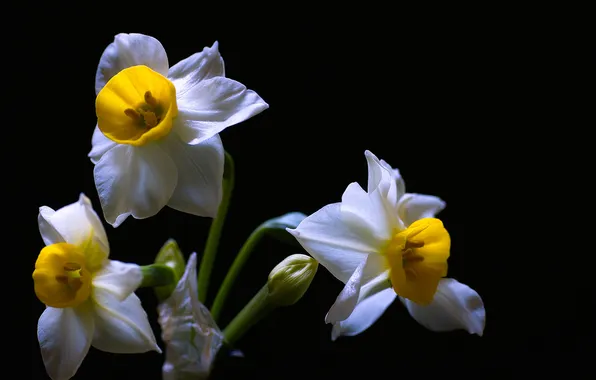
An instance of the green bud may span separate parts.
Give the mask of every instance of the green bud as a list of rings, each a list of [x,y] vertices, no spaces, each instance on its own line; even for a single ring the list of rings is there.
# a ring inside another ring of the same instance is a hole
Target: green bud
[[[186,264],[183,255],[174,239],[169,239],[162,247],[158,253],[155,260],[155,264],[159,264],[168,267],[172,270],[173,276],[172,282],[166,285],[153,287],[157,297],[160,302],[168,298],[176,287],[185,270]]]
[[[294,254],[286,258],[276,266],[273,269],[269,274],[268,281],[269,298],[272,303],[278,306],[290,306],[297,302],[305,293],[309,287],[317,271],[318,263],[314,258],[303,254]]]

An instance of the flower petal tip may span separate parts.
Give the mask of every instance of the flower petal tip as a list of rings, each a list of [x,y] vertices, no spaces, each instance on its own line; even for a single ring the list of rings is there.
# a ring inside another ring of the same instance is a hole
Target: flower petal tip
[[[82,192],[81,192],[79,196],[79,203],[82,205],[91,205],[91,202],[89,198]]]
[[[114,228],[116,228],[120,226],[130,215],[131,217],[131,213],[126,213],[119,215],[115,220],[114,222],[109,221],[107,218],[105,218],[108,223],[109,224]]]
[[[337,340],[341,335],[341,327],[339,323],[335,323],[337,324],[334,324],[331,333],[331,339],[333,342]]]

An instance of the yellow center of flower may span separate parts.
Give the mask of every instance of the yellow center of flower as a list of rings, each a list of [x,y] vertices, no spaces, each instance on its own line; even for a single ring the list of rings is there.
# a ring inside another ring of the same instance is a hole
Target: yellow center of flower
[[[450,236],[440,220],[435,218],[424,218],[413,223],[405,230],[395,233],[386,250],[386,256],[390,269],[390,278],[393,288],[397,294],[418,304],[425,305],[432,301],[441,278],[447,275],[447,261],[450,251]]]
[[[44,247],[41,251],[35,265],[35,269],[33,273],[34,289],[38,299],[48,306],[58,308],[73,307],[78,305],[84,301],[89,297],[91,289],[91,274],[85,266],[85,258],[83,253],[80,248],[74,245],[66,243],[58,243]]]
[[[141,146],[164,137],[171,131],[173,124],[173,119],[177,116],[176,91],[173,83],[160,74],[142,65],[127,68],[121,71],[109,80],[96,97],[96,110],[98,126],[105,136],[117,143]]]

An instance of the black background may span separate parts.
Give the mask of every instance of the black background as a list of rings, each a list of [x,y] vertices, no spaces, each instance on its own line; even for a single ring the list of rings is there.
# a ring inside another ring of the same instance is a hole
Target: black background
[[[87,157],[95,124],[94,101],[94,75],[101,53],[118,32],[136,32],[154,36],[164,45],[171,65],[218,40],[228,76],[256,91],[271,107],[260,115],[220,133],[225,147],[236,162],[236,184],[212,278],[208,306],[241,244],[254,228],[265,220],[294,210],[309,214],[330,203],[339,201],[346,186],[355,180],[365,185],[367,171],[364,150],[368,149],[401,170],[409,192],[438,195],[448,204],[440,216],[453,237],[449,276],[474,288],[484,299],[487,319],[483,338],[462,331],[435,334],[418,325],[396,301],[376,324],[359,336],[330,341],[330,327],[323,318],[343,286],[321,267],[307,294],[294,306],[278,310],[237,342],[245,359],[219,358],[214,378],[299,377],[424,376],[437,373],[444,376],[475,377],[496,374],[536,375],[562,370],[567,376],[580,373],[591,336],[580,308],[585,299],[571,282],[564,282],[557,264],[532,243],[531,197],[522,191],[522,183],[539,164],[536,159],[522,160],[515,153],[520,144],[520,128],[532,121],[528,106],[533,96],[533,73],[540,68],[532,49],[537,35],[512,33],[514,20],[491,19],[484,11],[473,17],[457,17],[458,10],[429,17],[426,12],[381,20],[382,8],[369,15],[298,17],[291,8],[273,17],[264,7],[258,20],[247,14],[241,21],[229,18],[225,6],[217,10],[185,9],[183,5],[168,4],[146,12],[97,9],[92,12],[72,8],[35,10],[36,37],[27,41],[35,57],[28,63],[37,69],[25,79],[31,81],[34,112],[42,118],[35,128],[37,146],[31,146],[34,193],[26,202],[26,245],[30,271],[43,244],[36,226],[37,208],[44,204],[56,209],[75,201],[81,191],[88,195],[101,216],[93,178],[93,166]],[[127,219],[117,230],[105,223],[114,259],[148,265],[167,238],[175,238],[187,258],[192,251],[202,252],[210,221],[165,208],[155,217],[144,220]],[[74,379],[97,378],[124,379],[159,379],[163,357],[157,354],[115,355],[91,349]],[[267,273],[286,256],[302,249],[267,239],[260,244],[237,281],[223,313],[222,328],[266,281]],[[31,283],[32,313],[32,378],[46,379],[35,331],[43,306],[34,296]],[[137,291],[159,336],[152,289]]]

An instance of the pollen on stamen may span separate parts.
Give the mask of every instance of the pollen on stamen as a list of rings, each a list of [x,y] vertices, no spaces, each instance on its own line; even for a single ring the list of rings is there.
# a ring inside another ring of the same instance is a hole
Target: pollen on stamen
[[[158,123],[159,122],[154,112],[149,111],[147,112],[143,112],[143,117],[145,124],[148,128],[152,128],[156,126]]]
[[[419,262],[424,261],[424,257],[418,254],[417,254],[410,249],[408,249],[404,251],[402,255],[403,261],[408,263]]]
[[[422,241],[415,241],[407,240],[405,246],[405,248],[406,250],[412,248],[420,248],[424,247],[424,242]]]
[[[135,110],[131,108],[129,108],[124,110],[125,115],[137,122],[143,121],[142,120],[141,115]]]
[[[158,103],[157,99],[153,97],[150,91],[146,91],[144,95],[144,99],[146,103],[153,107],[155,107],[159,104]]]

